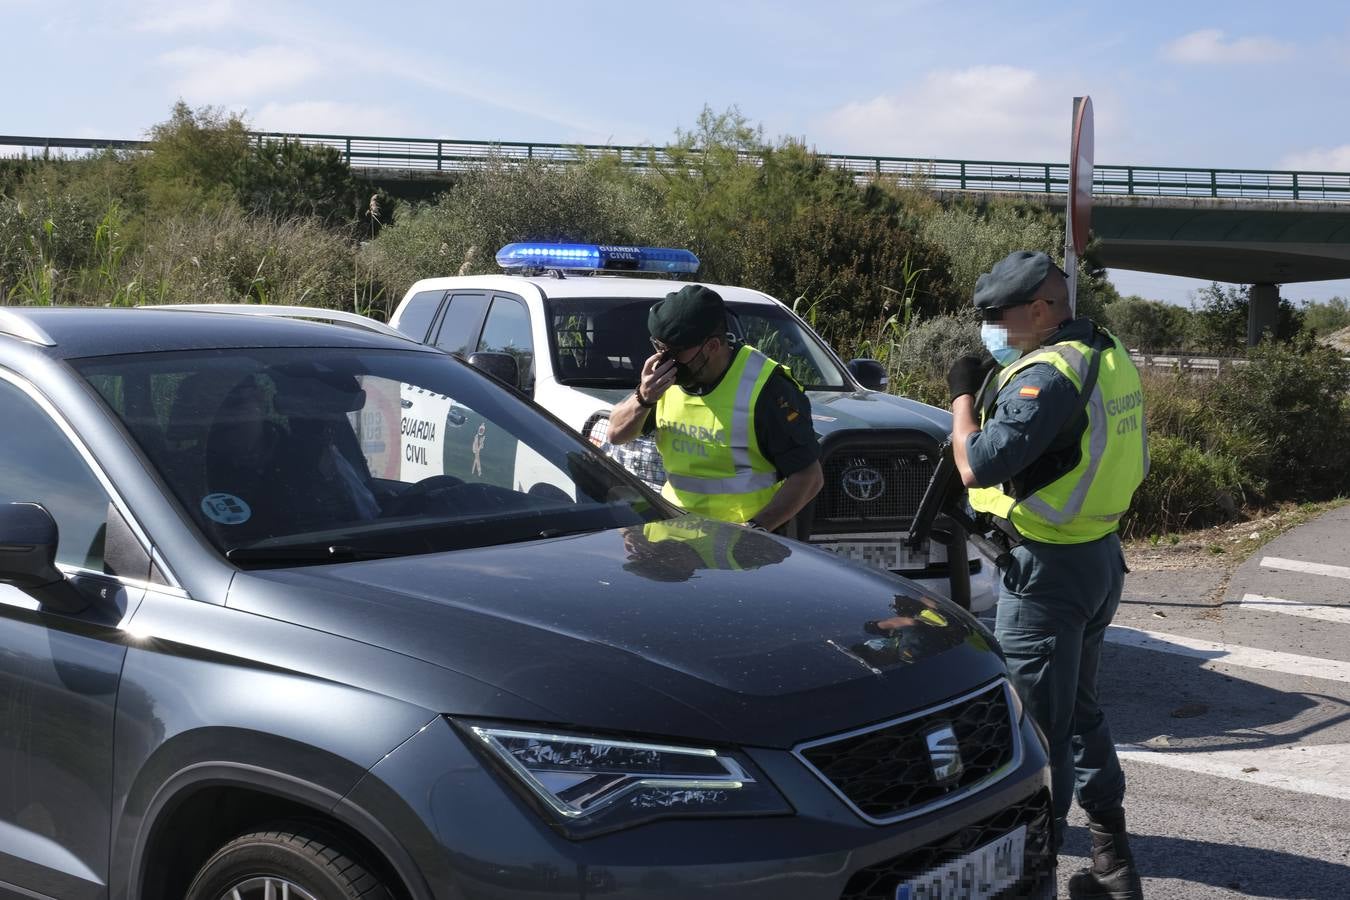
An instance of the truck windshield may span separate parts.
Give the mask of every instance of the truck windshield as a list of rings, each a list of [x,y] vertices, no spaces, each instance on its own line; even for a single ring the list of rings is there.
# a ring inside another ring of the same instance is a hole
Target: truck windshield
[[[667,516],[666,507],[576,436],[546,419],[514,393],[448,356],[420,352],[290,348],[151,353],[75,360],[74,365],[115,412],[202,532],[223,554],[240,565],[290,565],[441,551],[640,524]]]
[[[658,298],[634,298],[630,299],[550,298],[549,305],[554,371],[560,384],[582,387],[636,387],[644,360],[652,354],[647,323],[648,310]],[[852,390],[851,384],[819,337],[775,304],[728,303],[728,331],[786,367],[803,387],[812,390]]]

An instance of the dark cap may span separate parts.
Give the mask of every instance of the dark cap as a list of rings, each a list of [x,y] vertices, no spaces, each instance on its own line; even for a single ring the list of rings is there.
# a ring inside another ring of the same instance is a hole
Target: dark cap
[[[974,294],[974,307],[979,310],[1014,306],[1028,303],[1036,299],[1037,291],[1052,272],[1064,273],[1044,252],[1014,251],[994,265],[990,272],[979,275]]]
[[[652,306],[648,316],[648,328],[651,336],[671,348],[679,350],[695,346],[715,334],[720,334],[726,331],[726,311],[722,298],[714,291],[702,285],[687,285],[676,292],[668,293],[665,298]]]

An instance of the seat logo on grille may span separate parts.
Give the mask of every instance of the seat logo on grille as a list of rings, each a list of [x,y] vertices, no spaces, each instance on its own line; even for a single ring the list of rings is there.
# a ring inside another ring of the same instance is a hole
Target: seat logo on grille
[[[842,487],[846,495],[856,501],[867,502],[877,499],[883,494],[886,486],[885,481],[880,471],[874,467],[856,465],[845,470],[841,476]]]
[[[962,773],[963,767],[958,740],[951,725],[944,725],[925,733],[925,739],[934,776],[938,782],[946,782],[954,779]]]

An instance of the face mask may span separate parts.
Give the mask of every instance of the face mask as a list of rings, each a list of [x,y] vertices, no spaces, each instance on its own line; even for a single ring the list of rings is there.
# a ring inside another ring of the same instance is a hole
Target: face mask
[[[1008,344],[1008,332],[1005,327],[991,322],[984,322],[981,327],[981,337],[983,344],[1001,367],[1006,367],[1022,356],[1023,351]]]
[[[696,356],[686,363],[676,362],[675,383],[683,389],[689,390],[697,386],[701,375],[707,364],[706,344]]]

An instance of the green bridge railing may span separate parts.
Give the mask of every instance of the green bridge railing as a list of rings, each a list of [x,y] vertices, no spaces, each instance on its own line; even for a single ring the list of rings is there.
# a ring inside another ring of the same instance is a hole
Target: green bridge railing
[[[491,159],[530,160],[565,163],[600,155],[616,157],[625,164],[642,167],[670,161],[664,149],[655,147],[379,137],[271,132],[251,132],[257,142],[286,140],[335,148],[354,169],[400,171],[433,175],[464,171]],[[1275,200],[1350,200],[1350,173],[1245,169],[1196,169],[1177,167],[1099,165],[1094,168],[1094,193],[1105,195],[1235,198]],[[1030,193],[1066,193],[1068,182],[1068,163],[1036,163],[821,154],[826,160],[863,180],[878,177],[910,180],[934,190],[1004,191]],[[145,141],[0,136],[0,155],[30,155],[143,147]]]

